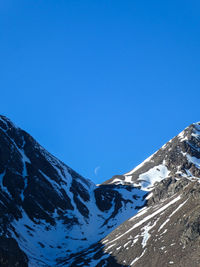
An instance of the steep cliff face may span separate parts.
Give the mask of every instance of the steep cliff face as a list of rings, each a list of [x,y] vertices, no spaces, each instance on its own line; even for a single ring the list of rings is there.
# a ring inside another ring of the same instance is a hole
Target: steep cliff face
[[[87,179],[84,178],[62,162],[50,154],[33,139],[30,135],[13,124],[10,120],[5,117],[1,116],[0,121],[0,216],[1,223],[0,230],[1,235],[0,244],[2,251],[0,249],[0,258],[4,263],[5,254],[7,250],[12,254],[14,246],[20,253],[16,253],[16,265],[19,257],[25,266],[55,266],[57,258],[61,258],[81,250],[96,242],[109,233],[121,223],[130,217],[130,211],[132,215],[137,212],[138,206],[142,206],[145,204],[144,195],[147,193],[131,186],[109,185],[97,186]],[[8,249],[3,250],[7,245]]]

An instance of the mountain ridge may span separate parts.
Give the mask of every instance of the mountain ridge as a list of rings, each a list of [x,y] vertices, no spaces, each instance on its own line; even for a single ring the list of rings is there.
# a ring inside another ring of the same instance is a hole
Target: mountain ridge
[[[163,246],[156,236],[157,234],[162,240],[160,226],[170,235],[173,235],[169,228],[164,229],[170,222],[179,233],[173,232],[177,243],[177,253],[183,258],[182,248],[195,259],[194,266],[200,262],[198,256],[199,251],[191,250],[199,242],[200,230],[198,218],[200,218],[198,211],[199,204],[200,154],[200,123],[194,123],[189,126],[134,169],[122,175],[117,175],[97,186],[91,181],[83,177],[52,155],[42,147],[27,133],[16,126],[6,117],[0,115],[0,211],[1,217],[0,234],[0,261],[3,266],[74,266],[141,266],[145,267],[158,266],[159,261],[164,266],[186,266],[187,261],[179,263],[175,259],[168,261],[170,249],[162,255],[156,252]],[[183,223],[177,223],[174,210],[181,214]],[[165,234],[166,247],[172,248],[169,237]]]
[[[2,238],[7,237],[17,241],[18,246],[28,256],[30,266],[52,266],[56,264],[56,258],[68,255],[81,250],[110,232],[124,220],[128,218],[130,210],[134,210],[137,205],[143,205],[142,194],[139,190],[131,187],[122,187],[113,185],[103,186],[98,186],[78,174],[62,162],[54,157],[42,147],[28,134],[10,122],[10,120],[1,115],[0,126],[0,173],[1,178],[0,183],[1,187],[0,196],[0,201],[1,215],[4,220],[1,226]],[[140,194],[137,201],[132,200],[133,191]]]

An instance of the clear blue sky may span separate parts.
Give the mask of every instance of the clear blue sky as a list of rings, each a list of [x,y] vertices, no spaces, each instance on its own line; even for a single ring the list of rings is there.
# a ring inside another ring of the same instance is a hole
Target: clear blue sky
[[[69,0],[65,1],[45,0],[14,1],[2,0],[0,4],[0,92],[1,100],[0,113],[7,116],[32,135],[48,150],[84,176],[98,183],[110,178],[114,175],[126,172],[133,168],[189,124],[200,120],[200,110],[199,106],[200,90],[200,1],[173,0],[165,1],[133,0],[129,1],[107,0]],[[98,165],[97,174],[93,172]]]

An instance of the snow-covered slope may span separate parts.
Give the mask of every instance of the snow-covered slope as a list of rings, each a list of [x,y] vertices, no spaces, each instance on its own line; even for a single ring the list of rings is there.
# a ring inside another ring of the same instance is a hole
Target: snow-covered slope
[[[200,183],[192,181],[185,178],[179,181],[168,178],[162,181],[159,186],[155,188],[151,198],[149,204],[134,216],[122,224],[102,240],[81,253],[75,255],[70,260],[66,266],[106,266],[112,267],[117,266],[154,267],[164,266],[187,267],[189,266],[196,267],[200,266],[200,249],[199,245],[200,235],[199,229],[200,207]],[[154,193],[157,198],[164,189],[168,197],[160,198],[158,202],[153,203]]]
[[[191,266],[195,267],[200,266],[200,178],[200,123],[195,123],[186,128],[183,132],[171,140],[159,150],[137,167],[123,175],[115,176],[103,184],[131,185],[141,190],[150,193],[146,197],[146,206],[141,209],[128,220],[123,223],[98,243],[93,244],[90,248],[74,255],[66,260],[63,266],[102,266],[119,266],[150,267],[168,266],[183,267]]]
[[[161,252],[171,256],[173,245],[169,243],[176,230],[180,234],[176,236],[176,242],[183,244],[187,249],[186,254],[190,252],[196,258],[197,253],[187,248],[188,239],[194,240],[195,246],[198,239],[188,233],[186,227],[198,238],[198,229],[194,230],[199,217],[197,211],[191,223],[191,212],[197,210],[199,188],[200,168],[200,123],[192,124],[176,137],[170,141],[140,165],[124,175],[118,175],[98,186],[83,177],[49,153],[42,147],[27,133],[16,126],[4,116],[0,116],[0,234],[0,258],[1,266],[11,267],[18,266],[67,266],[160,266],[152,258],[151,265],[147,264],[148,258],[152,255],[159,259],[163,266],[167,266],[172,263],[167,262],[165,257],[158,257],[156,244],[166,243],[161,246],[169,248],[165,252],[164,247]],[[181,216],[183,223],[178,225],[177,216]],[[179,255],[181,255],[182,247],[179,246]],[[175,230],[171,231],[170,224]],[[176,262],[172,258],[170,262]],[[164,233],[167,238],[163,239]]]
[[[146,192],[130,186],[112,185],[103,185],[97,186],[87,179],[81,176],[62,162],[49,153],[42,147],[28,134],[16,126],[8,119],[2,116],[0,118],[0,205],[1,221],[0,230],[1,234],[0,239],[0,243],[9,240],[18,246],[27,256],[26,262],[31,266],[55,266],[59,257],[59,259],[80,251],[98,241],[109,233],[120,224],[137,212],[138,208],[145,204],[144,196]],[[3,258],[4,250],[1,257]]]

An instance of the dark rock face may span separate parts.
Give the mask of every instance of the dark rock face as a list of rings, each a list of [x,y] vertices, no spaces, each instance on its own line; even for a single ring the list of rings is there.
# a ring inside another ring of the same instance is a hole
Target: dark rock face
[[[96,202],[97,206],[101,211],[105,211],[111,209],[112,206],[113,208],[113,201],[115,204],[115,209],[118,209],[122,207],[122,203],[123,201],[126,205],[128,202],[132,203],[134,202],[130,199],[123,199],[123,197],[119,192],[115,190],[117,186],[101,185],[94,191],[95,195]],[[126,189],[130,191],[130,190],[134,188],[131,188],[127,186]],[[120,188],[120,186],[117,187]],[[115,210],[114,211],[115,213]]]
[[[153,194],[153,195],[148,201],[147,205],[150,206],[155,203],[158,203],[164,199],[166,199],[181,191],[185,187],[189,184],[190,181],[187,179],[183,177],[182,179],[178,180],[175,178],[170,177],[163,180],[155,186],[155,187],[152,192]]]
[[[19,207],[23,208],[32,220],[39,219],[43,219],[54,226],[55,223],[50,214],[54,212],[55,207],[65,210],[73,210],[74,208],[71,203],[71,200],[63,190],[57,191],[53,188],[53,184],[48,180],[50,180],[58,184],[63,182],[60,177],[59,171],[64,173],[62,165],[65,165],[59,161],[55,162],[55,166],[48,161],[48,157],[52,157],[43,148],[39,146],[33,138],[25,132],[15,127],[6,117],[1,117],[1,123],[2,129],[0,129],[0,167],[2,179],[2,187],[6,189],[1,192],[3,204],[6,197],[9,206],[6,213],[10,213],[11,205],[13,206],[11,211],[15,210],[14,214],[12,213],[16,218],[21,217]],[[46,179],[46,177],[51,177],[51,179]],[[72,174],[74,172],[70,170]]]
[[[13,267],[17,266],[24,267],[28,267],[28,259],[26,255],[20,249],[17,243],[14,239],[10,238],[0,237],[0,266],[5,267]]]
[[[130,217],[130,212],[135,213],[137,204],[141,205],[145,202],[143,198],[144,193],[137,190],[130,186],[122,187],[114,185],[102,186],[97,187],[91,181],[87,180],[49,153],[34,140],[30,135],[13,124],[10,120],[3,116],[0,116],[0,221],[0,236],[5,238],[0,240],[0,246],[5,247],[5,240],[13,240],[8,242],[12,243],[10,254],[12,254],[16,242],[16,262],[20,261],[20,266],[26,266],[28,261],[29,266],[55,266],[58,258],[62,258],[87,247],[92,243],[97,241],[110,232],[122,222]],[[6,260],[5,251],[2,251],[2,265]],[[136,193],[140,193],[139,197]]]

